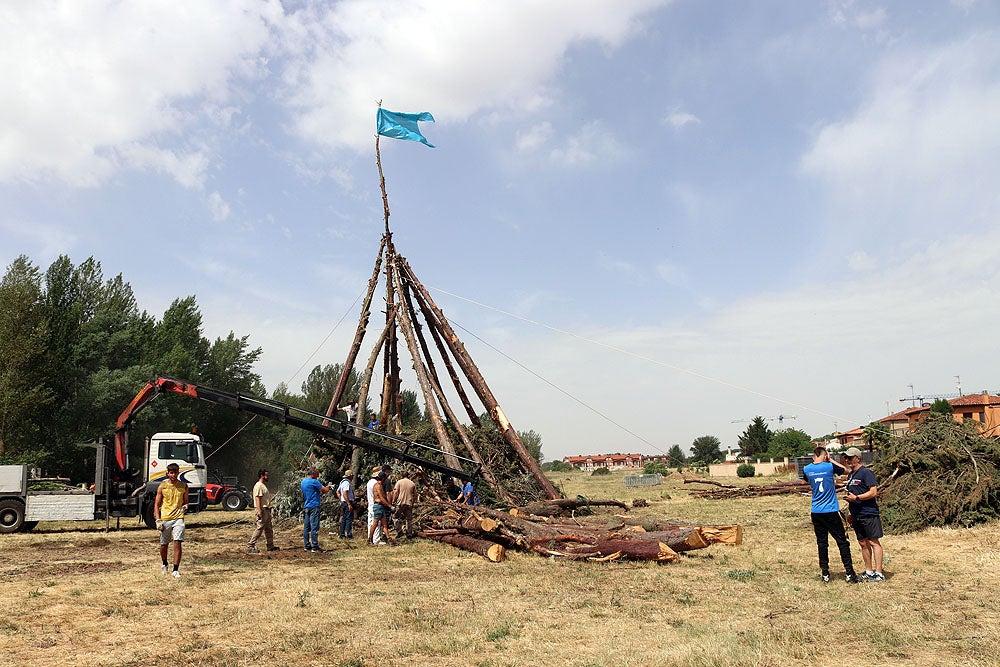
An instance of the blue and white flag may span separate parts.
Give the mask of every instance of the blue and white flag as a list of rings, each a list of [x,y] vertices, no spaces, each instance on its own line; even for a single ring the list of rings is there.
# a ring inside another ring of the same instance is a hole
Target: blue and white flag
[[[420,132],[417,125],[417,121],[434,122],[434,118],[429,112],[411,113],[405,113],[393,112],[379,107],[377,117],[377,128],[378,134],[393,138],[418,141],[429,147],[434,147]]]

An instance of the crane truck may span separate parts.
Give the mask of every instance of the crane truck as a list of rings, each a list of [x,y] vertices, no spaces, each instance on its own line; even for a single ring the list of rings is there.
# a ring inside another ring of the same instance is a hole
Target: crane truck
[[[217,389],[167,376],[157,376],[142,388],[118,417],[113,442],[108,444],[103,438],[95,444],[95,481],[88,489],[32,490],[28,467],[21,465],[0,466],[0,534],[32,530],[39,521],[108,520],[112,517],[141,517],[147,526],[154,527],[153,508],[157,487],[164,479],[167,464],[178,463],[182,480],[188,483],[190,496],[189,511],[202,511],[208,504],[205,491],[208,481],[203,442],[199,435],[191,433],[158,433],[146,440],[143,470],[130,469],[127,455],[129,427],[137,414],[153,400],[163,394],[179,394],[250,413],[309,431],[322,438],[359,447],[386,457],[410,463],[460,480],[473,480],[481,472],[481,465],[469,459],[414,441],[307,411],[276,401],[247,394]]]

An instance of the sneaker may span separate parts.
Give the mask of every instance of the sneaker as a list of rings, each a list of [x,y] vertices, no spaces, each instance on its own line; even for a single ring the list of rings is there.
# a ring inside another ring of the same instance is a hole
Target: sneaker
[[[821,576],[823,583],[829,583],[830,581],[830,574],[828,573],[822,573]]]
[[[160,570],[161,574],[167,574],[168,572],[168,566],[166,565],[162,565]]]
[[[177,570],[173,570],[171,576],[174,578],[180,578],[181,576],[180,572]]]
[[[247,548],[246,553],[249,554],[257,554],[261,552],[254,546],[251,546]]]
[[[276,551],[281,551],[280,547],[273,545],[267,547],[267,551],[269,552]]]
[[[314,553],[320,553],[324,551],[322,549],[318,547],[315,547],[310,549],[310,551]]]
[[[860,580],[856,574],[850,574],[845,577],[846,583],[851,584],[856,584],[860,583]]]
[[[874,583],[884,582],[885,578],[883,574],[879,572],[875,572],[870,576],[868,577],[867,581]]]

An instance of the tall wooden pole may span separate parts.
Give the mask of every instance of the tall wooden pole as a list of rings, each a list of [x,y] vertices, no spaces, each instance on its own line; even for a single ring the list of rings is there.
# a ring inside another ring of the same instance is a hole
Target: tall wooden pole
[[[426,302],[443,334],[443,338],[488,412],[505,439],[515,452],[525,468],[529,471],[549,499],[559,499],[561,495],[541,469],[537,461],[526,449],[495,398],[478,368],[472,360],[461,341],[427,291],[417,278],[404,258],[396,255],[397,260],[407,279],[414,288],[422,301]]]
[[[425,402],[432,426],[441,448],[453,455],[457,454],[444,426],[444,423],[437,406],[437,402],[427,370],[422,360],[407,308],[403,307],[403,299],[400,295],[400,306],[398,310],[400,329],[409,348],[410,354],[419,385],[423,391]],[[460,464],[457,458],[445,456],[445,461],[448,466],[460,468]],[[392,267],[397,286],[401,286],[395,261],[397,257],[389,262]]]

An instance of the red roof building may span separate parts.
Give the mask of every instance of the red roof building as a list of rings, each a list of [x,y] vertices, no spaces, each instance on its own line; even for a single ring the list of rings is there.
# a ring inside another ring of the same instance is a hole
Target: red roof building
[[[585,471],[592,471],[598,468],[606,468],[610,470],[631,470],[642,469],[647,462],[656,458],[640,454],[626,454],[617,453],[613,454],[606,454],[571,456],[564,457],[563,461]]]

